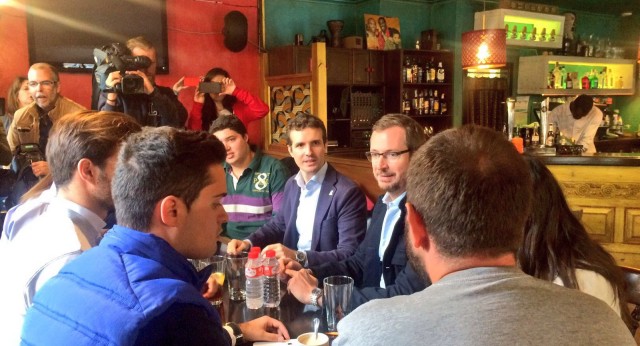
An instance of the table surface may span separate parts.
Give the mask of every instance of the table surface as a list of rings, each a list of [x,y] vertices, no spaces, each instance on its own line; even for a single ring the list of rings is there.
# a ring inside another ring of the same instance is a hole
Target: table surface
[[[322,309],[300,303],[295,297],[287,293],[286,286],[281,285],[281,302],[279,308],[271,308],[263,307],[259,309],[248,309],[246,305],[245,301],[231,301],[228,296],[227,292],[225,292],[223,302],[218,309],[224,323],[229,322],[234,322],[238,323],[248,321],[266,315],[276,318],[284,323],[288,331],[291,338],[294,339],[301,334],[313,331],[313,325],[312,321],[317,316],[320,320],[320,332],[327,332],[326,320],[324,317]],[[245,343],[250,345],[252,343]]]

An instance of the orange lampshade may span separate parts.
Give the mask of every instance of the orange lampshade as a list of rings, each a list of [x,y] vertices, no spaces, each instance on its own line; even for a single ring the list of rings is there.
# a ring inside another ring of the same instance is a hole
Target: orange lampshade
[[[466,32],[462,34],[462,69],[468,69],[472,68],[479,69],[499,68],[506,65],[506,31],[503,29],[485,29]]]

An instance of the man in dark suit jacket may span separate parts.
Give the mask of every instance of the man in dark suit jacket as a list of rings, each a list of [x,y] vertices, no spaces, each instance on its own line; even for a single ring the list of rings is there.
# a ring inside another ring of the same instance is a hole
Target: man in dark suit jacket
[[[364,240],[359,246],[355,254],[344,260],[313,265],[307,270],[302,270],[296,262],[288,262],[286,273],[291,276],[287,287],[299,301],[308,304],[322,305],[322,290],[316,287],[323,278],[334,275],[346,275],[353,278],[355,283],[350,306],[354,308],[372,299],[391,297],[397,295],[410,294],[424,289],[429,283],[425,283],[410,266],[405,249],[404,221],[406,213],[406,173],[408,169],[411,154],[425,142],[425,136],[419,124],[409,117],[399,114],[390,114],[382,117],[373,127],[370,149],[366,156],[372,163],[373,172],[380,188],[386,192],[377,202],[374,208],[370,225]]]
[[[332,261],[339,261],[353,254],[363,238],[366,230],[366,204],[364,194],[354,182],[338,173],[325,159],[327,138],[325,127],[321,120],[314,116],[302,113],[288,123],[288,149],[301,171],[286,182],[284,193],[284,201],[280,211],[276,216],[243,241],[237,240],[230,241],[226,252],[234,254],[253,246],[265,247],[264,250],[272,249],[276,251],[276,258],[295,261],[304,267]]]

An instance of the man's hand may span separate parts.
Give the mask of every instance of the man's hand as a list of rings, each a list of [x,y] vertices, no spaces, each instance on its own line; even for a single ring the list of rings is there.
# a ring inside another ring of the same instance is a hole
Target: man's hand
[[[247,341],[282,341],[289,340],[290,337],[286,328],[283,323],[268,316],[263,316],[261,317],[238,325]]]
[[[292,270],[297,271],[301,269],[302,269],[302,265],[301,265],[295,260],[294,260],[287,258],[282,258],[278,260],[279,264],[279,269],[278,276],[280,280],[286,283],[289,280],[290,276],[286,274],[286,270]]]
[[[272,244],[265,247],[262,252],[263,254],[268,250],[274,250],[277,259],[290,258],[288,259],[295,260],[296,258],[296,250],[293,250],[288,248],[280,243],[276,243],[278,244]]]
[[[148,96],[149,95],[154,91],[155,87],[144,72],[137,70],[133,71],[126,71],[127,76],[128,75],[136,75],[142,78],[144,82],[144,86],[145,92]]]
[[[174,94],[178,95],[182,90],[189,88],[189,86],[185,86],[184,83],[184,78],[186,77],[182,76],[172,87],[172,91],[173,89]]]
[[[41,177],[46,175],[49,174],[49,167],[47,162],[45,161],[37,161],[31,163],[31,166],[33,173],[36,177]]]
[[[210,299],[214,297],[214,296],[220,288],[220,286],[212,275],[207,280],[202,289],[202,294],[205,299]]]
[[[223,78],[220,83],[221,83],[222,89],[220,93],[221,94],[232,95],[236,88],[236,85],[234,81],[230,78]]]
[[[114,89],[116,84],[120,83],[122,79],[122,77],[119,71],[110,72],[105,82],[105,85],[112,89]]]
[[[287,285],[288,291],[298,300],[302,303],[307,304],[311,304],[310,299],[311,291],[318,286],[318,280],[312,275],[310,270],[305,269],[297,271],[289,269],[287,269],[286,274],[291,277]]]
[[[248,241],[244,241],[236,239],[232,239],[227,245],[226,253],[233,255],[236,255],[240,253],[244,250],[249,248],[250,247],[250,243]]]

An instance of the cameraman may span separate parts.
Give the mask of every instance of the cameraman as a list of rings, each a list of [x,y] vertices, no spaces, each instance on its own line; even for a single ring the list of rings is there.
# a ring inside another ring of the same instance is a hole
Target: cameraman
[[[171,126],[183,129],[187,118],[187,111],[177,98],[171,88],[156,85],[155,80],[157,57],[156,50],[151,42],[141,36],[127,40],[126,45],[133,56],[147,56],[151,61],[151,65],[146,68],[135,71],[127,71],[125,74],[136,75],[144,79],[144,94],[121,94],[113,92],[101,92],[98,104],[98,110],[117,111],[127,114],[135,118],[144,126]],[[119,71],[109,73],[105,83],[110,88],[121,82],[123,77]]]

